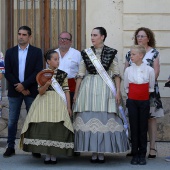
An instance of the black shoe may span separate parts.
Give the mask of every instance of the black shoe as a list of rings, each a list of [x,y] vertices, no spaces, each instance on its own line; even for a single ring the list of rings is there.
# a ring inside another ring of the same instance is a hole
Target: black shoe
[[[156,155],[153,155],[149,154],[148,157],[148,159],[152,159],[156,158]]]
[[[154,155],[149,154],[148,157],[148,159],[152,159],[156,158],[156,154]],[[157,152],[157,150],[153,148],[150,148],[150,150],[155,150],[153,151]]]
[[[36,158],[41,158],[41,154],[39,153],[32,153],[32,156]]]
[[[3,153],[3,157],[10,157],[14,155],[15,155],[15,149],[11,148],[7,148],[4,154]]]
[[[131,161],[132,166],[133,165],[137,165],[139,162],[139,158],[137,157],[133,157]]]
[[[98,159],[90,159],[90,162],[93,163],[98,163]]]
[[[44,164],[51,164],[51,160],[44,160]]]
[[[148,157],[150,159],[152,159],[156,158],[156,155],[157,154],[153,155],[149,154]],[[157,150],[153,148],[151,148],[149,149],[155,151],[156,154],[157,151]]]
[[[51,164],[57,164],[57,160],[53,161],[51,159]]]
[[[105,163],[105,159],[102,160],[98,159],[98,163]]]
[[[146,165],[146,159],[144,157],[140,157],[142,158],[139,158],[139,165]]]

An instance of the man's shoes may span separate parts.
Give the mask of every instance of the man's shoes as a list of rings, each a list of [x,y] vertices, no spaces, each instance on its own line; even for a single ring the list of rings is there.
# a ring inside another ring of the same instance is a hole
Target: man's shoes
[[[32,156],[36,158],[41,158],[41,154],[39,153],[32,153]]]
[[[132,166],[133,165],[137,165],[139,162],[139,158],[137,157],[133,157],[131,161]]]
[[[165,161],[170,162],[170,156],[169,156],[165,158]]]
[[[10,157],[14,155],[15,155],[15,149],[11,148],[7,148],[4,154],[3,153],[3,157]]]
[[[145,157],[140,157],[139,160],[139,165],[146,165],[146,161]]]

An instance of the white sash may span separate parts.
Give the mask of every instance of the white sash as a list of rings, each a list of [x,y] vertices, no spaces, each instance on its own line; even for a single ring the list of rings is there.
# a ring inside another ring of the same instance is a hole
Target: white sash
[[[89,49],[85,49],[85,51],[93,64],[101,77],[111,90],[114,95],[115,97],[116,95],[116,89],[114,84],[106,71],[99,60],[98,59],[91,48],[87,48]],[[126,129],[126,133],[128,136],[128,122],[125,115],[123,107],[120,104],[119,106],[119,110],[123,119],[124,123],[124,128]]]
[[[52,78],[51,81],[52,79],[52,84],[51,85],[54,89],[61,97],[67,106],[67,104],[66,97],[64,92],[59,84],[53,76]]]

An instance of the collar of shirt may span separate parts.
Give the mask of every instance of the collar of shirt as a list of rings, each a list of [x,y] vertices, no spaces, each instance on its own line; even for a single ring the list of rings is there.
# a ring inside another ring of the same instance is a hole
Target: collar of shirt
[[[29,46],[29,44],[28,44],[24,50],[22,48],[18,45],[18,49],[21,50],[23,50],[23,51],[26,50],[28,50]]]
[[[137,65],[134,63],[131,64],[136,67],[141,67],[145,65],[146,65],[146,64],[142,62],[141,65]]]

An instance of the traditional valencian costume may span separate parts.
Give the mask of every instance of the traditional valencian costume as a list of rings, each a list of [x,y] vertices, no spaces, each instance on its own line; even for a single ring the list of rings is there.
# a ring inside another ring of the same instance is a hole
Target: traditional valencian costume
[[[64,155],[71,156],[73,152],[74,146],[73,139],[74,141],[73,128],[69,115],[66,104],[60,95],[56,92],[52,86],[49,87],[45,94],[41,95],[39,94],[34,101],[31,107],[27,116],[22,130],[21,135],[20,145],[23,150],[27,152],[39,153],[43,153],[56,156],[60,155]],[[57,81],[64,91],[69,91],[67,78],[67,73],[58,69],[55,69],[53,78]]]
[[[128,95],[127,104],[129,116],[130,125],[131,133],[132,148],[132,152],[134,159],[138,159],[138,157],[145,158],[147,150],[147,138],[148,122],[150,107],[149,97],[149,93],[150,93],[154,91],[155,77],[154,69],[144,63],[140,65],[136,65],[135,63],[132,63],[132,66],[126,68],[124,76],[124,86],[125,90]]]
[[[155,82],[154,93],[153,91],[150,95],[150,113],[151,118],[154,117],[162,117],[164,116],[164,112],[162,104],[160,97],[158,82],[156,80]],[[146,53],[143,59],[143,62],[153,68],[153,63],[156,58],[159,57],[159,52],[154,48],[151,49],[151,50]],[[126,55],[126,59],[131,67],[132,64],[132,61],[130,59],[130,50]]]
[[[111,90],[106,83],[98,73],[98,72],[85,51],[81,52],[83,60],[82,59],[77,77],[83,79],[81,83],[78,95],[73,109],[74,115],[74,121],[73,125],[75,132],[75,152],[84,152],[107,153],[115,153],[126,152],[129,148],[129,144],[123,124],[122,116],[119,112],[114,95]],[[91,47],[94,52],[109,76],[109,78],[114,80],[114,77],[119,75],[118,63],[116,55],[118,51],[104,45],[102,48],[95,49],[94,47]]]

